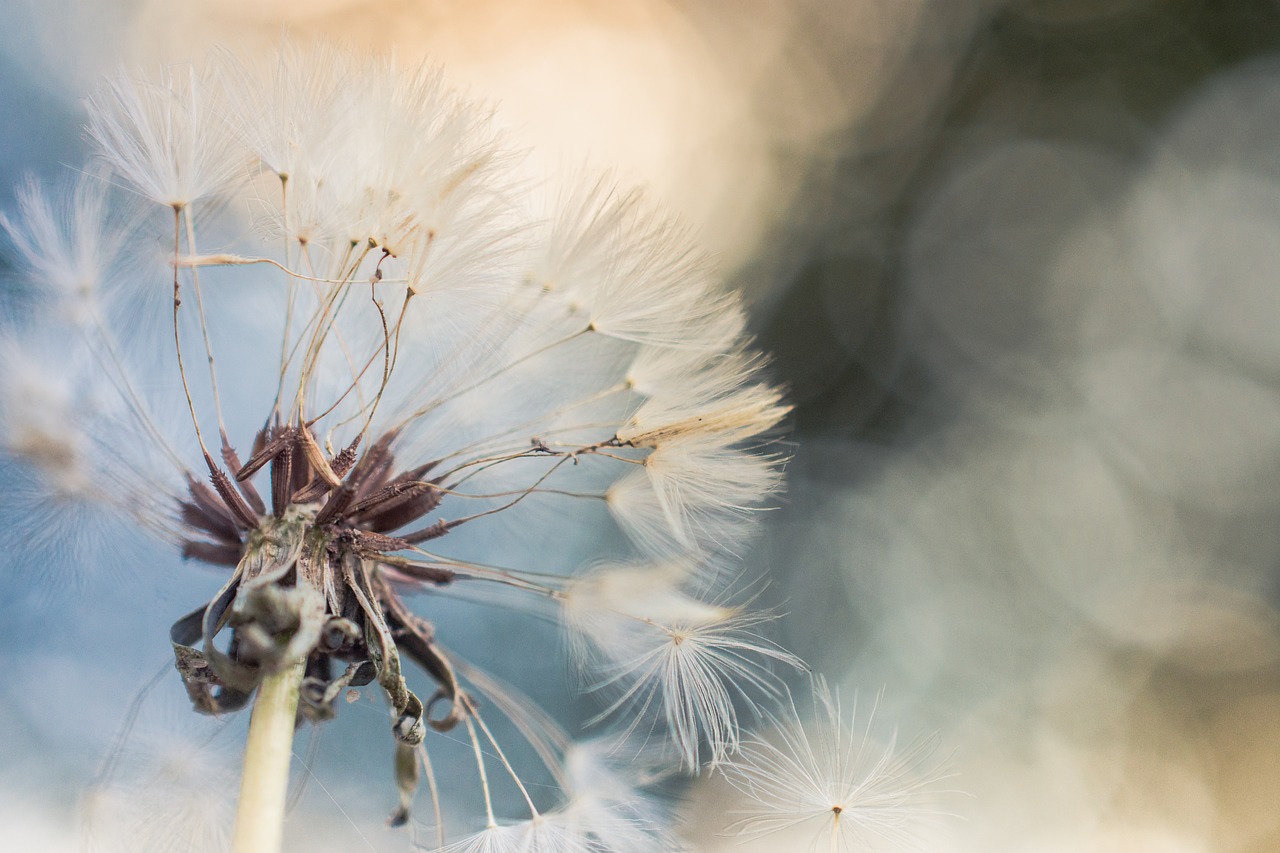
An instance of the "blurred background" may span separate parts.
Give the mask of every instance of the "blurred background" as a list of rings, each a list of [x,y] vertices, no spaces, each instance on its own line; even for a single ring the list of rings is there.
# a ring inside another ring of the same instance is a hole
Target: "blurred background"
[[[1280,845],[1280,239],[1280,4],[1269,0],[675,0],[629,4],[592,0],[199,0],[183,4],[97,0],[3,0],[0,77],[0,208],[12,209],[12,185],[25,172],[47,177],[86,158],[80,98],[116,65],[196,58],[215,45],[265,51],[283,31],[441,61],[454,82],[499,105],[499,119],[533,149],[533,163],[607,164],[695,227],[751,306],[754,327],[795,404],[788,492],[747,559],[771,580],[763,598],[784,612],[777,638],[850,696],[883,694],[877,717],[905,739],[939,732],[950,817],[926,826],[922,849],[944,851],[1276,851]],[[187,757],[193,737],[211,745],[203,762],[175,759],[173,771],[233,791],[238,733],[192,724],[168,662],[167,625],[220,582],[122,530],[100,549],[46,546],[0,567],[0,825],[14,850],[74,849],[76,815],[122,809],[83,794],[140,689],[163,672],[138,713],[153,748]],[[363,721],[353,712],[323,743],[291,837],[305,850],[405,849],[406,839],[379,827],[393,797],[386,755],[366,761],[346,739]],[[722,836],[737,794],[712,778],[687,792],[688,831],[699,851],[786,851],[786,836],[744,844]],[[218,825],[224,804],[203,799],[194,818]],[[10,556],[31,534],[12,528],[3,537]],[[8,470],[5,488],[21,494],[20,473]]]

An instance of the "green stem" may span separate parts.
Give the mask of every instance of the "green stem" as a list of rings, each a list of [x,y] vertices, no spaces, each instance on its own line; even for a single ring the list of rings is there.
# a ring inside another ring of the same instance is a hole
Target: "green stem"
[[[239,803],[237,809],[233,849],[234,853],[279,853],[282,847],[285,806],[300,685],[306,660],[299,661],[267,676],[259,686],[251,718],[245,753]]]

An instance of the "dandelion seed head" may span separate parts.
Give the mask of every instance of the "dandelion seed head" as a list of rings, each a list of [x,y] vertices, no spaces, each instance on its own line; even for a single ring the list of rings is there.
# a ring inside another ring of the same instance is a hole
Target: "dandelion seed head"
[[[932,757],[934,743],[927,739],[900,746],[895,730],[883,741],[872,736],[875,710],[859,721],[856,707],[846,716],[837,695],[819,677],[813,683],[813,719],[802,720],[793,702],[788,716],[778,722],[774,736],[745,738],[740,752],[719,768],[748,801],[732,830],[746,836],[772,837],[813,850],[919,849],[918,831],[925,820],[940,814],[937,784],[947,773]]]
[[[496,613],[486,645],[527,656],[503,610],[559,610],[581,679],[605,700],[601,718],[656,745],[671,769],[692,772],[738,749],[741,719],[782,695],[771,666],[799,663],[760,634],[771,617],[732,597],[733,556],[782,478],[770,436],[789,410],[747,337],[739,298],[721,287],[688,231],[606,176],[574,176],[563,189],[531,183],[513,146],[493,129],[491,108],[460,95],[436,67],[286,43],[273,60],[251,67],[224,53],[210,67],[170,66],[154,77],[121,74],[89,99],[89,131],[110,174],[86,179],[119,185],[170,211],[139,224],[140,238],[103,226],[115,208],[104,191],[86,183],[61,202],[30,188],[5,226],[29,274],[76,293],[93,277],[94,307],[44,381],[22,366],[36,348],[17,342],[0,393],[23,404],[5,408],[0,428],[6,451],[132,518],[192,560],[224,571],[223,589],[171,626],[176,669],[195,711],[221,716],[246,706],[265,677],[305,660],[299,714],[315,725],[334,717],[354,689],[380,694],[388,704],[399,804],[391,822],[405,825],[420,795],[418,764],[440,734],[464,741],[475,755],[474,779],[448,775],[449,802],[474,801],[487,826],[440,851],[645,851],[677,848],[667,816],[634,781],[573,749],[572,739],[526,700],[466,660],[473,650],[443,634],[450,600],[485,603]],[[489,721],[506,716],[555,782],[550,807],[534,796]],[[192,832],[220,825],[220,812],[183,804],[185,764],[158,761],[152,774]],[[166,246],[164,258],[140,276],[105,275],[122,251],[143,243]],[[611,513],[628,541],[608,542],[590,523]],[[520,792],[526,813],[506,815],[494,785]],[[59,323],[38,313],[27,319],[35,334],[59,340]],[[96,399],[87,406],[74,365],[89,365]]]

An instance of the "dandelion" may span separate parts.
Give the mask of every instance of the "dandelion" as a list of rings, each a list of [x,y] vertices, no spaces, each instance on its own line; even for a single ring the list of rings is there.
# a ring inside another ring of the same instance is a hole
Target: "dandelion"
[[[32,311],[24,335],[66,349],[65,367],[88,363],[95,408],[68,407],[65,378],[0,422],[9,457],[147,527],[192,560],[224,568],[227,580],[215,596],[175,622],[170,633],[178,671],[196,711],[220,715],[253,704],[234,838],[236,851],[279,849],[291,741],[297,720],[320,722],[338,713],[338,697],[369,687],[386,697],[400,800],[391,823],[406,824],[425,776],[436,815],[440,851],[640,851],[672,848],[671,830],[625,774],[593,793],[570,735],[455,650],[409,598],[441,602],[452,596],[563,614],[587,684],[609,695],[604,718],[667,749],[688,772],[738,749],[740,710],[782,695],[769,664],[799,664],[758,634],[768,617],[733,599],[732,555],[780,482],[781,459],[769,443],[787,408],[746,335],[738,298],[718,286],[686,232],[604,178],[572,177],[563,191],[545,192],[519,172],[519,158],[491,127],[488,109],[456,94],[433,67],[405,69],[388,60],[289,45],[263,70],[223,57],[211,68],[170,67],[156,80],[122,75],[89,100],[89,130],[113,185],[150,203],[156,216],[134,228],[95,172],[58,197],[27,190],[17,215],[3,221],[21,264],[50,302],[88,305],[73,324],[62,311]],[[473,749],[485,829],[450,843],[428,754],[433,732],[462,733]],[[553,519],[570,528],[596,511],[632,540],[632,557],[576,572],[549,548],[502,546],[500,529],[534,542]],[[559,804],[540,810],[488,723],[501,713],[529,740],[561,792]],[[489,777],[499,771],[521,791],[526,811],[512,820],[496,814]],[[155,341],[167,341],[167,380],[155,376]],[[145,269],[149,243],[163,246],[163,261]],[[121,272],[123,254],[141,269]]]
[[[921,849],[916,836],[923,819],[938,814],[935,785],[946,774],[930,761],[933,745],[928,738],[900,748],[896,731],[883,743],[871,736],[875,708],[859,725],[856,706],[846,717],[838,698],[819,677],[813,684],[814,720],[805,724],[793,702],[788,717],[777,722],[776,740],[752,737],[742,744],[741,752],[721,767],[729,781],[750,800],[743,817],[730,830],[741,834],[787,839],[788,849],[819,851],[855,851],[881,849]]]

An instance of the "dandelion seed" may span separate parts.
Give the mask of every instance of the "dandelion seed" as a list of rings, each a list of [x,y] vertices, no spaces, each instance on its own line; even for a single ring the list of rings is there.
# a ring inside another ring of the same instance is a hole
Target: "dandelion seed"
[[[554,293],[594,331],[621,339],[681,349],[720,349],[741,338],[741,312],[736,300],[712,284],[706,260],[692,248],[686,235],[677,227],[647,212],[639,193],[619,193],[607,180],[581,180],[561,197],[558,213],[547,225],[546,248],[530,277],[549,293]]]
[[[67,320],[74,323],[82,321],[95,296],[118,262],[126,244],[125,233],[107,226],[107,198],[104,184],[99,179],[83,179],[49,192],[31,179],[20,185],[16,194],[19,207],[17,216],[11,219],[0,214],[0,227],[5,231],[32,283],[43,292],[51,295]]]
[[[793,703],[788,718],[778,721],[776,741],[753,737],[744,742],[740,753],[720,767],[730,781],[751,800],[742,819],[729,829],[746,835],[785,838],[796,850],[827,851],[875,850],[888,843],[894,849],[920,849],[917,832],[925,819],[939,814],[936,785],[946,774],[930,758],[934,744],[927,739],[900,748],[895,731],[886,742],[878,742],[870,735],[875,709],[859,724],[856,708],[846,717],[838,699],[821,679],[815,679],[813,689],[814,720],[804,723]]]
[[[605,714],[618,714],[633,720],[633,728],[653,712],[661,718],[686,768],[696,769],[701,763],[704,740],[715,763],[738,749],[738,720],[734,697],[746,699],[749,705],[761,697],[775,697],[780,685],[765,664],[769,661],[800,667],[799,660],[758,636],[753,630],[769,619],[767,615],[698,600],[683,589],[696,574],[680,564],[640,565],[605,565],[577,580],[565,594],[566,612],[571,630],[580,636],[578,656],[596,656],[600,675],[596,687],[612,689],[619,694]]]
[[[227,189],[239,175],[245,163],[241,150],[231,143],[223,90],[208,72],[182,65],[166,68],[163,79],[157,83],[121,73],[89,101],[90,113],[89,133],[100,145],[103,157],[113,170],[141,195],[157,203],[177,209]]]

